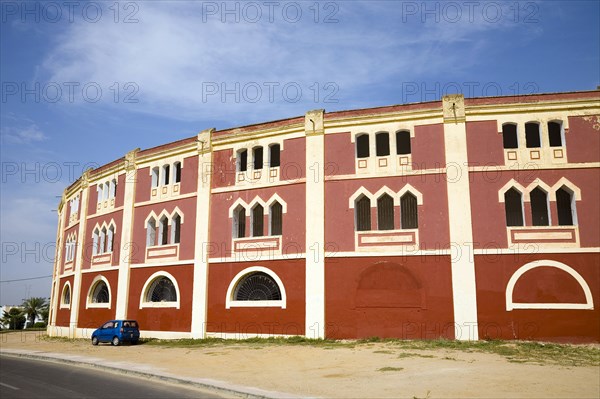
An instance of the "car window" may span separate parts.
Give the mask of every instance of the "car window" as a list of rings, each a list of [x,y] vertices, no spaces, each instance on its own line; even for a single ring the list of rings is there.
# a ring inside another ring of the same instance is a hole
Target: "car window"
[[[135,321],[131,321],[129,322],[131,327],[134,328],[138,328],[137,322]]]
[[[102,326],[103,329],[107,329],[112,328],[114,327],[114,323],[111,321],[107,322]]]

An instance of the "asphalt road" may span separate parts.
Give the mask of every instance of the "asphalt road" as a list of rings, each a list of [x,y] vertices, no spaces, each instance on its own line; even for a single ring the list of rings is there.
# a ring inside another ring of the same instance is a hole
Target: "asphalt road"
[[[18,398],[99,398],[105,399],[126,398],[226,398],[205,390],[179,386],[126,375],[121,375],[96,369],[43,361],[0,356],[0,395],[1,399]]]

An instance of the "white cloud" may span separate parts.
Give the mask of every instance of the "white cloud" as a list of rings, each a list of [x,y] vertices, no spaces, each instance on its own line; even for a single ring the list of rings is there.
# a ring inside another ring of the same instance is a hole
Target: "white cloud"
[[[36,124],[28,124],[30,125],[21,128],[17,127],[2,127],[2,135],[3,139],[10,143],[19,144],[30,144],[35,142],[39,142],[47,140],[48,138],[40,129]]]

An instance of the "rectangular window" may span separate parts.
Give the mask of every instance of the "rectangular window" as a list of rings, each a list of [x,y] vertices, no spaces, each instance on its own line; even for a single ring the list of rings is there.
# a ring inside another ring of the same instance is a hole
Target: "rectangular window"
[[[376,155],[379,156],[386,156],[390,155],[389,137],[389,133],[386,132],[376,133]]]
[[[404,155],[411,154],[411,143],[410,132],[406,131],[400,131],[396,133],[396,147],[397,155]]]

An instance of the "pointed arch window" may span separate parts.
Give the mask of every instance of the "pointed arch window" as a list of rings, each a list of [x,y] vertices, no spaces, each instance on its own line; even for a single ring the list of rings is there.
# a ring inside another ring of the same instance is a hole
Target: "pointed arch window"
[[[371,231],[371,201],[367,196],[363,195],[357,199],[355,203],[355,221],[356,231]]]
[[[233,238],[241,238],[245,237],[246,233],[246,212],[245,208],[240,204],[233,212]]]
[[[103,254],[105,251],[106,247],[106,243],[107,231],[105,227],[103,227],[100,232],[99,250],[98,253]]]
[[[147,245],[148,247],[156,245],[156,221],[154,218],[150,218],[150,219],[147,223]]]
[[[506,225],[510,227],[515,226],[524,226],[523,217],[523,211],[522,194],[518,190],[513,187],[504,193],[505,214],[506,218]]]
[[[264,235],[264,209],[261,204],[256,204],[252,210],[252,237],[259,237]]]
[[[378,219],[378,230],[394,230],[394,209],[393,198],[387,194],[383,194],[377,201]]]
[[[532,221],[533,226],[549,226],[548,199],[547,193],[539,187],[537,187],[531,191],[530,196],[531,203]]]
[[[390,155],[389,133],[387,132],[380,132],[376,134],[376,155],[379,156],[386,156]]]
[[[556,191],[556,202],[558,218],[558,224],[562,226],[570,226],[575,225],[575,208],[574,195],[572,191],[565,186],[563,186]]]
[[[171,242],[172,244],[176,244],[180,243],[181,218],[179,214],[176,213],[173,217],[172,220],[171,229],[172,227],[171,236]]]
[[[275,201],[270,207],[270,236],[282,235],[282,221],[283,207],[279,202]]]
[[[366,134],[361,134],[357,136],[356,137],[355,142],[356,140],[356,157],[359,158],[367,158],[370,156],[369,139],[369,135],[365,133]]]
[[[114,226],[110,226],[108,229],[107,237],[107,241],[106,252],[111,252],[113,251],[114,237]]]
[[[94,255],[98,254],[99,244],[100,233],[98,228],[97,228],[93,231],[92,250],[92,254]]]
[[[162,216],[159,223],[159,245],[164,245],[168,244],[168,219],[166,216]]]
[[[401,217],[401,229],[414,229],[418,228],[418,208],[417,197],[410,192],[406,192],[400,199]]]

